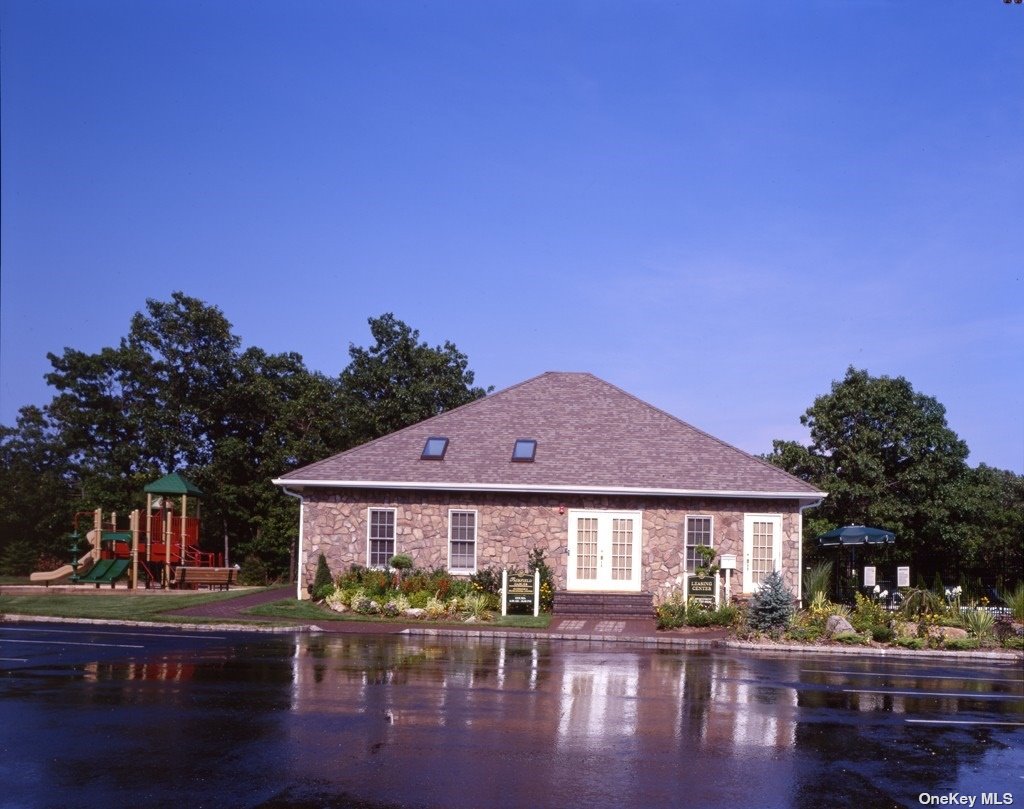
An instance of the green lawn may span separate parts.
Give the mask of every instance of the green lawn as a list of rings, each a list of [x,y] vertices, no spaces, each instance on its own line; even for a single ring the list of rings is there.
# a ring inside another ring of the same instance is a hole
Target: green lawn
[[[77,593],[52,593],[41,587],[38,595],[0,595],[0,614],[49,617],[196,623],[224,620],[166,615],[171,611],[251,594],[252,590],[217,592],[113,594],[101,591]],[[283,599],[248,610],[244,614],[252,616],[253,622],[281,624],[291,621],[345,621],[409,623],[414,619],[390,619],[353,613],[338,613],[307,600]],[[537,618],[523,615],[503,618],[498,616],[477,626],[492,626],[546,628],[550,622],[550,614],[543,614]],[[438,626],[466,626],[456,621],[422,622]]]
[[[39,595],[0,595],[0,614],[10,614],[51,617],[107,619],[114,620],[171,621],[197,622],[195,619],[162,615],[169,611],[228,599],[250,594],[251,590],[236,592],[226,591],[171,594],[105,594],[101,591],[94,593],[71,594],[63,593],[47,593],[43,587]]]

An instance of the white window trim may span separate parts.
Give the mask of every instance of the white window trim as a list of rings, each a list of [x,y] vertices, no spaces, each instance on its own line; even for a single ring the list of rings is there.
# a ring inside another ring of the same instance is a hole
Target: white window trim
[[[478,568],[479,544],[479,517],[477,509],[463,508],[450,508],[448,512],[447,550],[448,558],[448,572],[455,574],[475,574]],[[474,514],[474,536],[473,540],[474,548],[473,558],[475,563],[472,568],[456,568],[452,566],[452,539],[453,514]]]
[[[688,514],[684,514],[683,537],[683,572],[688,575],[694,573],[689,568],[688,556],[689,542],[689,519],[706,519],[710,520],[710,543],[709,547],[715,548],[715,520],[714,515],[700,513]]]
[[[388,565],[376,565],[372,564],[371,543],[371,539],[372,516],[373,512],[391,512],[393,516],[392,522],[394,533],[393,541],[394,545],[392,555],[393,556],[398,554],[397,534],[398,536],[397,509],[393,507],[371,507],[367,507],[366,538],[366,555],[367,567],[371,569],[388,569]]]

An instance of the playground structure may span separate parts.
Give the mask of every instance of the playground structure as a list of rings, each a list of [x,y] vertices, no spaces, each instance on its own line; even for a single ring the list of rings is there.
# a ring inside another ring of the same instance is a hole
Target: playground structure
[[[129,589],[138,588],[141,575],[145,588],[154,585],[169,588],[185,578],[177,576],[178,570],[199,568],[225,571],[223,554],[199,550],[201,490],[176,473],[172,473],[144,487],[148,502],[145,510],[136,509],[129,514],[127,530],[118,527],[117,512],[112,512],[105,518],[101,509],[76,514],[69,552],[72,556],[72,562],[53,571],[32,573],[30,580],[47,584],[62,582],[113,585],[127,576]],[[93,526],[82,536],[79,519],[91,515]],[[91,546],[83,556],[80,544],[83,539]]]

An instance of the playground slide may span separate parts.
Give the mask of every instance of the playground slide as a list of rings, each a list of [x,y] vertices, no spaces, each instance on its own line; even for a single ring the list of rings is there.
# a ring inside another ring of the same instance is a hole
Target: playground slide
[[[68,581],[75,572],[71,564],[66,564],[52,571],[45,571],[35,572],[30,575],[30,581],[46,583],[46,585]],[[79,560],[78,573],[80,577],[90,570],[93,564],[93,559],[91,551],[87,551]],[[93,534],[97,532],[93,529],[88,532],[87,538],[90,542],[94,541]]]
[[[68,582],[75,571],[69,563],[60,567],[52,571],[45,571],[35,572],[30,575],[30,581],[35,582],[42,582],[48,584]],[[88,552],[79,559],[78,574],[83,575],[92,567],[93,563],[91,552]]]
[[[126,573],[130,561],[121,559],[106,559],[98,561],[87,574],[79,578],[79,583],[93,583],[98,585],[102,583],[108,583],[112,584],[119,578]]]

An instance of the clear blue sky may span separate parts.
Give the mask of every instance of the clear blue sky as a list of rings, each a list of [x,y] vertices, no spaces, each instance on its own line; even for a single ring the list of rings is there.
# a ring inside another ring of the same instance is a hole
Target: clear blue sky
[[[0,421],[12,425],[20,405],[49,402],[46,353],[116,344],[148,296],[166,300],[177,289],[221,307],[247,345],[300,352],[310,367],[335,375],[346,365],[348,343],[370,344],[366,319],[391,310],[433,345],[450,339],[468,355],[479,384],[501,388],[547,370],[587,370],[752,453],[767,452],[773,438],[805,438],[798,416],[852,364],[876,375],[901,375],[946,406],[949,425],[971,446],[971,461],[1024,473],[1024,7],[993,0],[816,0],[804,2],[478,0],[474,2],[107,0],[4,0],[0,6],[2,134],[2,314]]]

